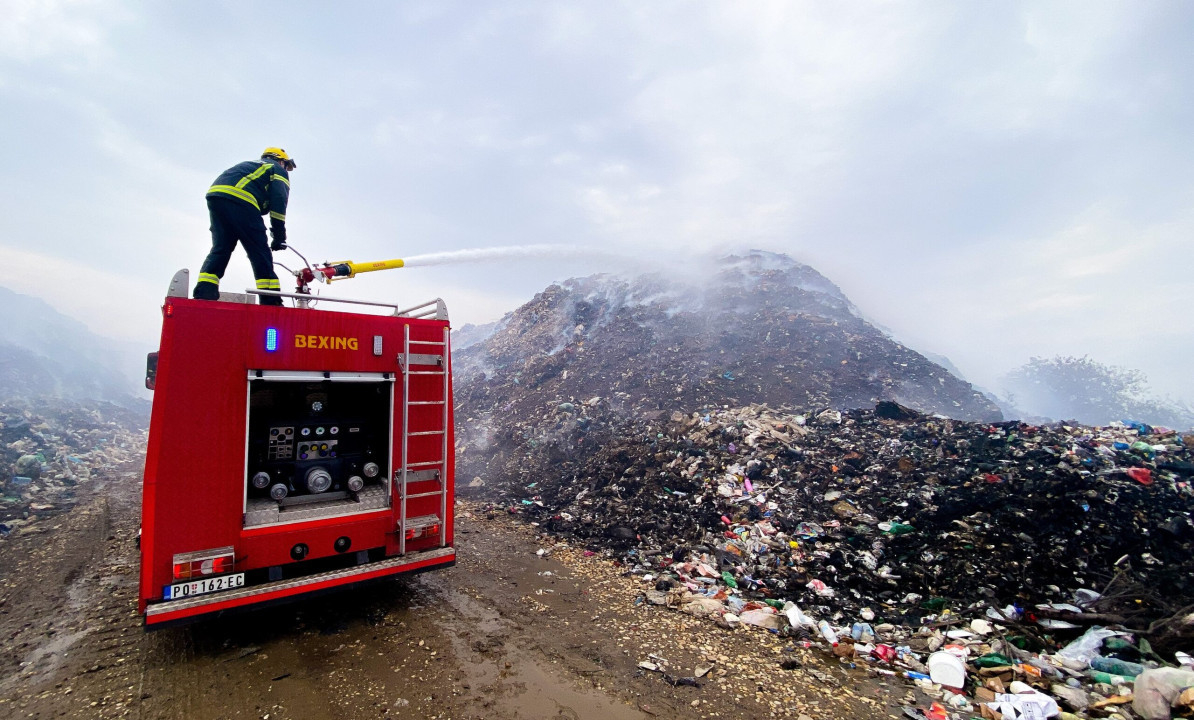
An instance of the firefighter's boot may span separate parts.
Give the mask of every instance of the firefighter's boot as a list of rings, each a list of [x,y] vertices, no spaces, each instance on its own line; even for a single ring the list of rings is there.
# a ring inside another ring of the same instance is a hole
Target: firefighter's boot
[[[219,292],[218,285],[210,282],[201,280],[195,286],[193,292],[193,298],[205,300],[219,300]]]
[[[258,305],[283,306],[283,298],[276,296],[258,295]]]

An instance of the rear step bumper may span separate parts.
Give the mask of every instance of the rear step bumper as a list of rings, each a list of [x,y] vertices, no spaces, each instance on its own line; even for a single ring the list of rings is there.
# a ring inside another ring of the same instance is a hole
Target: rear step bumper
[[[320,573],[294,579],[271,582],[238,589],[174,601],[166,601],[150,604],[145,612],[145,625],[150,628],[193,619],[201,615],[266,603],[396,574],[432,569],[438,566],[449,566],[455,564],[455,549],[451,546],[391,558],[351,568]]]

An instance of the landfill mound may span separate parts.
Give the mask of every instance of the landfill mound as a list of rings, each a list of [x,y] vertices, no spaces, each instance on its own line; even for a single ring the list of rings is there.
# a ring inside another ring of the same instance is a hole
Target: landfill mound
[[[75,506],[80,490],[97,481],[138,477],[143,456],[148,414],[106,402],[80,403],[54,398],[42,398],[37,400],[8,399],[0,405],[0,536],[43,517],[54,516]]]
[[[757,597],[785,598],[824,612],[847,612],[878,602],[889,608],[888,617],[921,614],[922,603],[935,598],[1033,608],[1037,603],[1067,601],[1077,588],[1110,589],[1103,609],[1142,627],[1194,601],[1194,537],[1190,437],[1141,425],[1100,428],[1057,425],[1039,428],[1017,422],[977,423],[927,417],[893,403],[843,413],[830,409],[795,415],[756,405],[632,420],[597,398],[552,408],[529,436],[513,431],[487,452],[467,449],[460,455],[461,485],[466,485],[470,467],[485,467],[473,485],[548,530],[585,539],[594,546],[613,550],[642,571],[667,572],[693,589],[735,587]]]
[[[836,286],[814,270],[783,255],[754,251],[719,261],[716,271],[701,280],[649,275],[630,280],[604,275],[573,279],[549,287],[497,324],[492,335],[455,352],[453,361],[459,414],[472,433],[491,424],[495,433],[507,432],[511,422],[535,419],[547,407],[600,395],[628,414],[690,409],[712,404],[850,408],[872,406],[880,400],[892,400],[924,412],[975,420],[1001,420],[999,408],[968,384],[920,354],[892,340],[865,320]]]

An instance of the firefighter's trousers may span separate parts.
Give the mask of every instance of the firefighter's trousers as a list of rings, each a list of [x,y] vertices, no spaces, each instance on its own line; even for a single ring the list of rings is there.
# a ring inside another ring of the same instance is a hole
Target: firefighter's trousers
[[[256,288],[267,290],[280,290],[280,283],[273,267],[272,255],[269,249],[264,221],[255,209],[246,203],[232,198],[208,197],[207,201],[211,223],[212,247],[203,264],[193,293],[194,297],[204,299],[218,299],[218,286],[238,240],[248,256],[256,279]],[[260,296],[261,304],[282,305],[281,298]]]

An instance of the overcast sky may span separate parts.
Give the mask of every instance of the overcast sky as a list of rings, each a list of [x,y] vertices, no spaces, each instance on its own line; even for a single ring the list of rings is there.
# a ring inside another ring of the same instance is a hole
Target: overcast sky
[[[296,157],[288,222],[290,241],[314,260],[372,260],[467,248],[552,244],[625,253],[647,264],[680,256],[757,247],[787,253],[828,275],[870,317],[918,349],[947,355],[973,382],[998,390],[997,377],[1034,356],[1081,355],[1146,372],[1153,390],[1194,401],[1190,367],[1194,352],[1194,2],[1128,2],[465,2],[287,3],[0,0],[0,285],[41,297],[98,332],[152,349],[159,329],[161,297],[176,268],[197,269],[211,243],[203,195],[218,172],[275,144]],[[439,295],[448,302],[455,325],[497,319],[554,280],[612,269],[609,260],[574,255],[558,259],[407,269],[356,278],[324,292],[413,303]],[[221,287],[238,292],[253,283],[246,257],[238,250]]]

